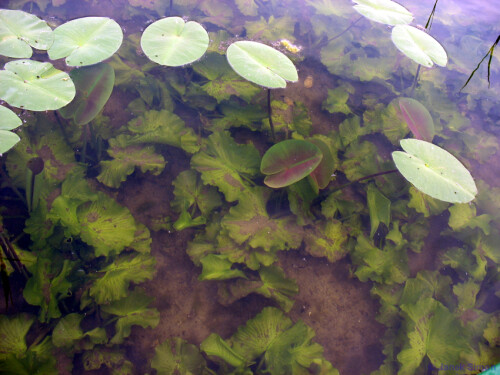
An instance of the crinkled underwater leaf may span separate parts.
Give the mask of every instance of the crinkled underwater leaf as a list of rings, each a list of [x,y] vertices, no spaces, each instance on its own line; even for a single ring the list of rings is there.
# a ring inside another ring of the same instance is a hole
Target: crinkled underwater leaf
[[[333,263],[342,258],[347,254],[349,247],[347,246],[348,234],[346,227],[340,221],[333,219],[330,220],[317,223],[312,228],[308,228],[304,233],[305,250],[314,257],[327,257],[328,260]]]
[[[115,326],[115,335],[110,341],[111,344],[121,344],[125,338],[129,336],[133,325],[139,325],[144,328],[149,327],[154,328],[158,325],[160,318],[160,314],[156,308],[146,308],[154,299],[154,298],[147,296],[141,289],[137,288],[125,297],[121,299],[113,301],[109,304],[102,305],[101,308],[103,312],[117,316],[117,320]]]
[[[144,31],[141,38],[141,47],[148,58],[159,64],[169,66],[179,66],[191,63],[199,59],[206,52],[209,42],[209,38],[207,32],[199,23],[193,21],[185,22],[181,17],[169,17],[158,20],[147,27]]]
[[[47,50],[52,44],[54,39],[51,28],[43,21],[34,15],[18,10],[0,9],[0,54],[8,57],[17,58],[30,58],[32,55],[32,47],[41,50]]]
[[[4,100],[12,106],[24,109],[36,111],[56,110],[68,104],[75,97],[75,86],[67,73],[56,69],[49,62],[40,62],[32,60],[16,60],[5,63],[4,70],[0,70],[0,99]]]
[[[413,20],[413,14],[401,5],[391,0],[352,0],[357,4],[353,6],[355,10],[367,18],[373,21],[389,25],[408,24]]]
[[[202,375],[203,371],[206,367],[206,362],[199,350],[195,345],[189,343],[181,338],[176,337],[171,339],[168,339],[155,348],[155,355],[151,362],[151,367],[156,369],[158,375],[169,375],[173,374],[186,375]]]
[[[82,125],[86,124],[96,117],[107,102],[113,90],[115,78],[114,70],[111,65],[104,63],[100,63],[93,65],[74,69],[70,72],[70,76],[74,83],[76,88],[76,95],[72,102],[58,111],[64,119],[72,118],[76,125]]]
[[[392,153],[393,158],[396,166],[403,176],[418,189],[434,198],[453,203],[466,203],[474,199],[477,193],[477,189],[474,181],[469,171],[451,154],[439,147],[431,143],[414,139],[405,139],[400,141],[402,148],[407,152],[396,151]]]
[[[130,254],[119,256],[114,262],[99,271],[99,275],[103,274],[102,277],[98,278],[90,288],[90,296],[93,297],[98,304],[104,304],[126,297],[128,293],[128,288],[131,282],[140,283],[148,279],[152,279],[155,269],[155,259],[147,254]]]
[[[302,140],[286,140],[272,146],[271,148],[267,150],[262,159],[260,168],[262,173],[267,175],[264,181],[265,184],[273,188],[278,188],[290,185],[302,179],[314,171],[321,161],[323,157],[321,150],[313,143]]]
[[[222,220],[222,226],[228,231],[231,238],[235,240],[238,244],[242,244],[247,241],[254,248],[262,248],[267,251],[276,250],[282,250],[299,247],[302,241],[303,232],[303,228],[294,223],[293,218],[289,217],[281,219],[271,219],[267,213],[266,207],[271,191],[263,187],[255,187],[245,193],[240,199],[238,204],[232,207]]]
[[[446,51],[438,41],[424,31],[408,25],[397,25],[392,30],[392,41],[401,52],[414,61],[426,67],[431,67],[435,64],[441,66],[446,66],[448,59]]]
[[[243,179],[246,177],[253,177],[259,172],[260,156],[256,148],[251,144],[237,144],[227,131],[212,133],[207,139],[205,147],[191,158],[191,166],[201,174],[204,183],[215,186],[224,194],[227,201],[232,202],[240,198],[243,192],[248,188],[248,183]]]
[[[239,353],[231,348],[229,344],[218,335],[213,333],[203,341],[200,345],[200,349],[204,352],[209,356],[216,356],[222,359],[226,362],[232,366],[237,368],[244,367],[247,363],[244,357]]]
[[[22,124],[21,119],[12,111],[4,106],[0,106],[0,155],[6,152],[10,149],[21,140],[18,135],[14,133],[9,131],[18,127]]]
[[[25,337],[29,330],[35,319],[27,314],[21,314],[13,316],[0,315],[0,360],[4,360],[9,354],[13,354],[17,357],[23,356],[27,349]]]
[[[192,128],[186,127],[183,120],[171,111],[165,110],[158,111],[152,110],[146,112],[141,116],[129,121],[128,125],[128,129],[133,135],[128,137],[126,142],[122,143],[125,146],[146,143],[156,143],[165,144],[181,148],[190,154],[199,151],[198,138]]]
[[[154,175],[159,175],[164,169],[166,162],[162,155],[155,153],[154,146],[141,146],[137,145],[123,146],[127,141],[123,136],[119,136],[110,140],[110,147],[107,151],[112,160],[103,160],[100,162],[101,172],[97,177],[100,182],[109,187],[118,188],[122,182],[126,180],[128,176],[132,174],[137,167],[144,173],[149,171]]]
[[[120,205],[113,199],[103,193],[99,193],[98,199],[90,203],[78,208],[78,217],[81,227],[81,239],[89,245],[94,246],[96,256],[107,255],[113,252],[118,253],[131,244],[134,239],[134,234],[136,230],[135,220],[128,209]]]
[[[432,118],[429,112],[421,103],[414,99],[410,98],[399,98],[398,102],[401,114],[416,139],[425,140],[423,141],[431,142],[435,134],[434,123]]]
[[[369,209],[370,217],[370,221],[371,227],[370,236],[372,239],[378,229],[380,224],[382,223],[389,227],[391,220],[391,201],[386,197],[376,188],[374,184],[369,184],[367,191],[367,204]]]
[[[226,54],[228,61],[231,66],[239,75],[252,82],[267,88],[286,88],[286,81],[296,82],[298,79],[297,71],[292,61],[282,53],[264,44],[252,41],[239,41],[230,45],[227,50]]]
[[[64,58],[68,66],[82,66],[96,64],[110,57],[118,50],[122,43],[123,39],[123,33],[119,24],[115,21],[106,17],[82,17],[70,21],[58,27],[53,31],[54,35],[54,42],[48,51],[49,57],[53,60]]]
[[[246,277],[243,271],[236,269],[231,268],[233,264],[231,261],[227,260],[227,257],[223,255],[213,254],[209,254],[204,257],[200,259],[203,268],[202,272],[199,277],[199,280],[223,280],[241,277],[244,278]]]

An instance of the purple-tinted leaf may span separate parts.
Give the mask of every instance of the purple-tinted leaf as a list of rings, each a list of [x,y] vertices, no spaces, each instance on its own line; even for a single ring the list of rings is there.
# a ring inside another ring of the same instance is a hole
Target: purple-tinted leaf
[[[315,190],[325,188],[329,184],[332,175],[335,169],[335,165],[333,157],[329,148],[323,141],[317,138],[312,138],[308,140],[308,141],[314,144],[322,151],[323,157],[321,161],[317,167],[310,175],[311,179],[317,187]]]
[[[102,109],[108,100],[113,89],[115,78],[114,69],[108,63],[99,63],[94,65],[74,69],[70,72],[70,76],[74,83],[76,88],[76,95],[72,102],[59,110],[61,116],[67,119],[72,118],[77,125],[84,125],[91,121]]]
[[[263,182],[268,186],[274,188],[278,188],[290,185],[300,180],[310,174],[319,164],[324,156],[321,151],[315,144],[301,140],[286,140],[271,147],[264,155],[261,162],[261,173],[268,175]]]
[[[398,101],[401,114],[416,139],[425,140],[423,141],[431,142],[435,134],[435,130],[433,120],[429,112],[421,103],[414,99],[410,98],[400,98]]]

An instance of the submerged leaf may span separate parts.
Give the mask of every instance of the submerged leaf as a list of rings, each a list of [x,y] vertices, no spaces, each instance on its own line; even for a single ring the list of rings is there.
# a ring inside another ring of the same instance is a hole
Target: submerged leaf
[[[333,263],[342,258],[346,255],[349,249],[347,245],[348,233],[346,228],[343,223],[334,219],[332,219],[325,222],[316,223],[313,227],[305,231],[304,237],[305,249],[308,253],[316,257],[327,257],[328,261]]]
[[[233,263],[227,260],[226,256],[213,254],[209,254],[199,260],[203,267],[203,270],[199,277],[199,280],[223,280],[235,278],[239,277],[246,278],[245,274],[241,270],[235,269],[231,269]]]
[[[18,135],[14,133],[9,131],[18,127],[22,124],[21,119],[12,111],[4,106],[0,106],[0,115],[2,119],[0,122],[0,155],[6,152],[10,149],[16,144],[21,140]]]
[[[410,98],[399,98],[398,102],[402,117],[403,117],[416,139],[425,140],[423,141],[431,142],[435,134],[434,123],[432,118],[429,112],[421,103],[414,99]]]
[[[12,354],[18,357],[22,357],[25,353],[27,349],[26,341],[25,337],[29,330],[35,319],[27,314],[21,314],[11,317],[4,315],[0,315],[0,360],[4,360],[8,355]]]
[[[369,184],[367,191],[367,202],[369,210],[371,227],[370,236],[373,240],[373,237],[379,228],[379,225],[382,223],[389,227],[391,220],[391,201],[387,198],[376,188],[374,184]]]
[[[180,338],[176,337],[171,339],[166,340],[155,348],[155,355],[151,362],[151,367],[156,369],[158,375],[184,374],[185,375],[201,375],[206,367],[206,362],[197,347]]]

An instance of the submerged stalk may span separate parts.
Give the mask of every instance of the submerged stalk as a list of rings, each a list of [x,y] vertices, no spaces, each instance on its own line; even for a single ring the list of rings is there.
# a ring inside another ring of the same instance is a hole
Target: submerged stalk
[[[271,134],[273,142],[275,141],[275,134],[274,127],[272,119],[271,97],[271,89],[268,88],[267,98],[268,112],[269,122],[271,130]]]

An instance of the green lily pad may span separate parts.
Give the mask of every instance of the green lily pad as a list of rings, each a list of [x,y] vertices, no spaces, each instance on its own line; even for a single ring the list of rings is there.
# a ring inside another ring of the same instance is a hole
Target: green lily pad
[[[68,74],[54,68],[52,64],[29,60],[15,60],[5,64],[4,69],[0,71],[0,99],[4,100],[12,106],[24,109],[36,111],[55,110],[67,105],[75,95],[75,87]]]
[[[434,122],[429,112],[421,103],[414,99],[410,98],[399,98],[398,102],[401,114],[413,134],[415,138],[429,142],[431,142],[435,133]]]
[[[101,63],[91,66],[74,69],[70,72],[70,76],[74,83],[76,88],[76,95],[72,102],[58,111],[64,119],[73,118],[76,125],[84,125],[91,121],[102,109],[108,100],[112,92],[115,79],[115,73],[111,65],[104,63]]]
[[[261,43],[250,41],[241,41],[233,43],[229,46],[226,53],[228,61],[232,68],[240,75],[244,78],[252,82],[267,88],[286,88],[286,81],[296,82],[298,79],[297,71],[293,63],[287,56],[271,47]]]
[[[446,66],[448,60],[446,51],[438,41],[425,32],[415,27],[407,25],[396,25],[392,30],[392,40],[396,47],[408,57],[418,63],[426,67],[432,67],[434,63],[440,66]]]
[[[179,17],[168,17],[157,21],[148,26],[144,31],[141,38],[141,47],[148,58],[159,64],[169,66],[179,66],[191,63],[199,59],[206,51],[208,47],[209,41],[208,33],[199,23],[192,21],[185,23],[183,19]]]
[[[21,119],[12,111],[4,106],[0,106],[0,155],[6,152],[10,149],[21,140],[18,135],[14,133],[9,131],[16,128],[22,124]]]
[[[53,38],[52,29],[43,21],[34,15],[18,10],[14,10],[0,9],[0,54],[8,57],[17,58],[30,58],[32,55],[32,47],[41,50],[46,50],[53,44]]]
[[[300,180],[310,174],[319,164],[324,156],[321,151],[315,144],[301,140],[286,140],[271,147],[264,155],[261,162],[261,173],[268,175],[263,182],[268,186],[274,188],[284,187],[292,184]]]
[[[104,60],[112,56],[118,49],[122,43],[123,37],[123,33],[121,27],[112,19],[104,17],[85,17],[70,21],[58,27],[54,31],[54,42],[48,51],[50,59],[56,59],[65,58],[67,66],[82,66],[95,64]]]
[[[434,198],[444,201],[454,203],[466,203],[472,200],[478,192],[474,181],[469,171],[450,153],[435,145],[424,141],[413,139],[405,139],[400,141],[402,148],[407,152],[396,151],[392,153],[393,158],[397,168],[405,178],[413,184],[417,189]]]
[[[389,25],[408,24],[413,20],[413,14],[401,5],[391,0],[355,0],[353,1],[358,4],[353,6],[356,11],[367,18],[373,21]]]

